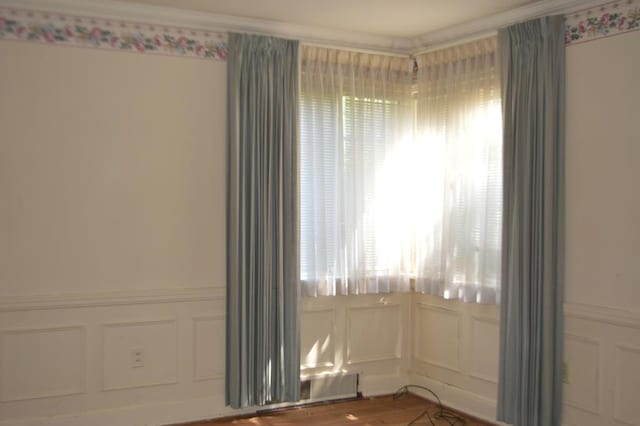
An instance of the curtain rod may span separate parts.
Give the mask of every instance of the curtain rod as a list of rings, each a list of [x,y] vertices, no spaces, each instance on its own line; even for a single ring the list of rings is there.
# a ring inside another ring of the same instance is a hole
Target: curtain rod
[[[497,30],[492,30],[465,37],[462,38],[441,43],[437,43],[430,46],[425,46],[417,50],[412,52],[411,57],[416,57],[416,56],[456,46],[492,37],[497,35]]]
[[[410,52],[402,53],[395,51],[380,50],[354,47],[310,41],[300,40],[301,45],[305,46],[316,47],[339,50],[371,54],[391,56],[410,59],[411,57]]]
[[[324,48],[371,54],[382,55],[404,58],[415,58],[416,56],[460,45],[467,43],[484,39],[497,35],[497,30],[493,30],[491,31],[483,32],[471,36],[423,47],[415,51],[407,51],[407,53],[403,53],[391,51],[361,48],[317,42],[300,40],[301,46],[307,46]]]

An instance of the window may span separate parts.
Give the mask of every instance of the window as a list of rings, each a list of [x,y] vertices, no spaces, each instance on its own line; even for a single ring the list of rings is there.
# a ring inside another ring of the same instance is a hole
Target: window
[[[479,44],[482,48],[467,49],[445,57],[430,55],[418,58],[419,71],[414,74],[411,60],[309,47],[303,49],[301,98],[300,197],[301,277],[306,295],[408,291],[410,280],[415,280],[417,290],[447,297],[482,302],[496,302],[499,279],[501,208],[501,164],[500,105],[497,76],[492,58],[484,59],[491,47]]]

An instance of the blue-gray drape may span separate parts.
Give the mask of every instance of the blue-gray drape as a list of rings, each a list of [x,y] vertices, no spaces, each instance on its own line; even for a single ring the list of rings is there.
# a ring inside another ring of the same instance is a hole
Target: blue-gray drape
[[[561,424],[562,390],[561,384],[563,323],[562,311],[564,292],[563,225],[564,107],[564,22],[561,16],[537,19],[500,30],[498,36],[501,66],[504,142],[504,192],[502,284],[499,387],[497,419],[518,426],[552,426]]]
[[[230,34],[228,43],[227,200],[227,315],[226,364],[226,403],[234,408],[278,402],[299,400],[300,388],[300,363],[298,307],[299,291],[297,185],[298,47],[297,41],[250,35]]]

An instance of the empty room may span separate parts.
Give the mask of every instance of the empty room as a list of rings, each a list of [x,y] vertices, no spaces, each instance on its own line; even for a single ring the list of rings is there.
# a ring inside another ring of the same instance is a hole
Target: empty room
[[[640,0],[0,0],[0,426],[287,424],[384,424],[557,426],[640,426],[640,202]]]

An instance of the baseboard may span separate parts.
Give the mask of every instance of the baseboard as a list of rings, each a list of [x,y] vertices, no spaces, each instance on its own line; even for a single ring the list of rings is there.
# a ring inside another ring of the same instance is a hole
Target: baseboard
[[[439,397],[444,405],[455,409],[480,419],[500,425],[504,424],[495,420],[496,414],[496,401],[491,399],[457,387],[414,373],[409,376],[412,384],[423,386],[428,388],[435,392]],[[427,392],[415,388],[410,391],[430,400],[434,400],[433,395]]]
[[[255,413],[256,407],[235,410],[224,406],[224,396],[212,396],[205,398],[130,406],[81,412],[75,412],[64,415],[15,419],[0,420],[0,426],[75,426],[102,426],[125,425],[135,426],[162,425],[199,421],[223,417],[238,416]],[[409,375],[374,375],[360,374],[359,390],[365,396],[372,396],[393,394],[400,387],[409,383]],[[291,405],[290,403],[258,408],[261,410]]]
[[[405,374],[385,375],[371,375],[361,374],[360,377],[359,391],[366,397],[392,394],[400,387],[407,384],[409,379],[409,376]]]
[[[235,410],[224,406],[223,397],[208,397],[197,399],[123,407],[106,410],[100,410],[71,413],[67,415],[21,419],[11,419],[0,421],[0,426],[84,426],[88,425],[97,426],[128,425],[133,426],[165,425],[198,421],[216,418],[242,415],[256,413],[255,407]]]
[[[65,415],[1,420],[0,426],[74,426],[102,426],[125,425],[135,426],[162,425],[199,421],[223,417],[236,416],[255,413],[257,408],[233,409],[224,406],[224,398],[220,396],[212,396],[206,398],[131,406],[82,412],[76,412]],[[365,374],[360,376],[360,383],[359,390],[366,396],[384,395],[393,393],[400,387],[408,383],[408,375],[385,375],[369,376]],[[259,408],[261,410],[291,405],[290,403]]]

